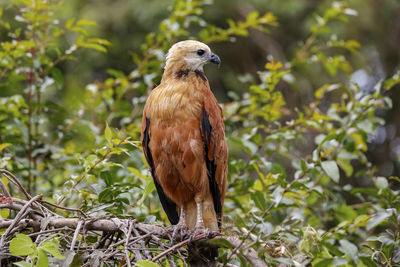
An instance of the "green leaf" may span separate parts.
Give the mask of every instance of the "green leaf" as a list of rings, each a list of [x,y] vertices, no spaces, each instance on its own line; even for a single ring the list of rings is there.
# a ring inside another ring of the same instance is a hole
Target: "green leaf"
[[[335,215],[338,219],[341,222],[346,221],[350,221],[354,220],[357,216],[357,212],[350,206],[347,205],[343,203],[344,204],[337,205],[334,207]]]
[[[50,71],[51,76],[53,77],[57,84],[58,85],[61,87],[63,86],[64,82],[64,77],[60,69],[59,69],[55,67],[53,67]]]
[[[323,161],[322,163],[321,161],[321,166],[324,171],[327,175],[329,177],[335,182],[338,183],[340,178],[339,169],[335,161]]]
[[[8,143],[3,143],[1,144],[0,145],[0,152],[12,144]]]
[[[157,263],[146,260],[142,260],[135,263],[137,264],[134,266],[145,267],[159,267],[159,265]]]
[[[324,259],[316,259],[312,262],[312,266],[315,267],[320,267],[331,266],[331,265],[333,262],[333,258],[328,258]]]
[[[38,250],[38,260],[36,266],[37,267],[48,267],[49,265],[49,261],[47,256],[46,251],[40,248]]]
[[[107,122],[104,134],[105,138],[108,142],[110,144],[111,144],[112,136],[112,132],[108,125],[108,124]]]
[[[391,88],[400,83],[400,71],[398,72],[390,78],[385,81],[384,85],[384,89],[387,90],[391,89]]]
[[[288,258],[278,257],[280,258],[275,258],[276,261],[287,265],[289,266],[293,266],[294,264],[293,260],[289,258]]]
[[[82,46],[80,47],[92,49],[102,52],[107,52],[107,49],[103,46],[98,44],[90,43],[83,43],[79,45]]]
[[[353,173],[353,168],[351,164],[349,159],[338,158],[337,163],[340,167],[345,173],[347,177],[351,177],[351,176]]]
[[[8,218],[10,214],[10,210],[8,209],[0,209],[0,214],[1,218]]]
[[[71,29],[73,24],[75,20],[74,18],[69,18],[71,19],[68,19],[65,25],[66,29],[69,30]]]
[[[35,252],[31,238],[23,234],[16,234],[16,238],[15,236],[11,241],[9,249],[12,255],[17,256],[24,256],[32,254]]]
[[[361,262],[366,266],[369,267],[375,267],[377,266],[375,262],[372,260],[370,256],[365,257],[364,255],[364,257],[360,257]]]
[[[251,193],[251,198],[254,202],[257,208],[263,211],[267,208],[267,204],[264,196],[261,191],[257,191],[253,193]]]
[[[400,183],[400,178],[395,176],[390,176],[389,179],[394,180]]]
[[[155,185],[152,179],[147,179],[147,181],[142,198],[138,201],[138,205],[142,205],[147,196],[151,194],[155,189]]]
[[[333,245],[327,242],[322,242],[322,245],[326,247],[329,251],[332,254],[336,256],[341,256],[342,254],[338,247],[335,245]]]
[[[373,228],[379,224],[383,221],[390,217],[392,214],[391,210],[390,212],[386,211],[381,211],[383,212],[379,212],[375,215],[370,218],[367,223],[366,228],[367,231],[371,230]]]
[[[58,241],[46,241],[41,244],[40,248],[46,251],[46,252],[59,259],[64,259],[65,257],[60,253],[59,249],[59,245]]]
[[[13,263],[15,265],[21,267],[31,267],[32,265],[32,264],[25,261],[22,261]]]
[[[211,244],[217,245],[217,246],[226,248],[231,249],[235,248],[234,247],[227,239],[221,238],[216,238],[206,241]]]
[[[81,18],[83,19],[79,19],[76,23],[77,26],[94,26],[98,24],[94,21],[91,21],[85,18]]]
[[[340,246],[340,248],[339,249],[344,253],[348,255],[353,262],[358,263],[358,250],[357,246],[345,239],[341,239],[343,240],[339,240]]]

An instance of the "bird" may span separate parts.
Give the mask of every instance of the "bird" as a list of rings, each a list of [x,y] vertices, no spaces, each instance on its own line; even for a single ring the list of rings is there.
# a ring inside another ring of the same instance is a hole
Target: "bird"
[[[160,84],[150,92],[145,104],[142,118],[141,141],[144,154],[147,162],[162,206],[169,220],[176,230],[193,231],[198,234],[207,231],[221,231],[224,199],[226,190],[228,157],[228,152],[225,134],[225,128],[222,110],[210,88],[209,82],[203,70],[204,65],[210,63],[221,64],[220,58],[212,52],[206,44],[193,40],[179,41],[171,46],[167,54],[164,70]]]

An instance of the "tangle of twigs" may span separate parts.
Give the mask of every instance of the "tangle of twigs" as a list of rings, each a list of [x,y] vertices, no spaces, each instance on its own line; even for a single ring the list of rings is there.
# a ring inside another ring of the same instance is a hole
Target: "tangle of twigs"
[[[40,195],[32,197],[12,173],[0,168],[0,175],[9,179],[11,183],[16,186],[21,194],[25,196],[26,200],[11,196],[5,184],[0,180],[0,209],[9,209],[13,215],[8,219],[0,219],[0,230],[4,231],[0,239],[0,266],[11,266],[12,262],[20,261],[22,257],[15,257],[9,251],[9,246],[12,239],[17,233],[23,233],[28,236],[37,244],[56,236],[62,245],[61,252],[66,258],[57,262],[61,266],[69,266],[73,262],[80,262],[84,266],[96,266],[100,263],[112,265],[119,262],[119,266],[130,266],[140,260],[149,260],[163,265],[164,261],[168,261],[171,266],[175,266],[173,258],[180,258],[185,264],[188,256],[187,245],[190,241],[188,237],[175,244],[170,245],[171,227],[141,223],[134,219],[120,219],[115,217],[103,218],[90,217],[81,210],[74,208],[67,208],[42,200]],[[208,236],[202,233],[193,237],[191,242],[216,238],[223,238],[229,241],[237,250],[243,245],[237,237],[225,236],[220,233],[213,233]],[[264,262],[258,258],[257,253],[251,249],[247,249],[241,253],[251,264],[258,266],[267,266]],[[73,218],[67,218],[57,213],[51,209],[74,212],[78,215]]]

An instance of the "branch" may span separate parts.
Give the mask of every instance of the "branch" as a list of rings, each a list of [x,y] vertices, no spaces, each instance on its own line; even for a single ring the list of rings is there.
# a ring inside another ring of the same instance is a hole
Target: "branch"
[[[17,212],[14,219],[0,219],[0,229],[6,229],[0,240],[0,254],[12,258],[8,251],[13,234],[22,232],[34,239],[36,244],[40,244],[45,240],[49,240],[57,236],[62,240],[63,247],[70,251],[62,265],[68,265],[73,261],[82,262],[82,266],[96,265],[100,262],[113,266],[116,262],[125,262],[126,267],[132,266],[131,263],[142,259],[147,259],[155,262],[165,257],[179,258],[185,264],[188,253],[186,246],[189,242],[189,237],[183,240],[179,235],[175,238],[182,241],[172,246],[170,245],[171,227],[141,223],[134,219],[104,218],[91,218],[79,209],[67,208],[42,200],[40,194],[32,198],[26,191],[14,175],[6,170],[0,169],[0,173],[4,174],[29,200],[11,197],[9,202],[0,203],[0,209],[10,209]],[[232,257],[243,245],[247,237],[241,240],[237,237],[229,236],[214,232],[211,237],[204,234],[199,234],[194,237],[192,242],[217,238],[223,238],[227,240],[235,247],[230,256]],[[251,247],[243,247],[241,253],[252,265],[266,267],[265,263]],[[78,212],[82,217],[66,218],[48,209],[43,205],[48,205],[69,211]],[[79,245],[76,245],[79,235],[83,236],[83,242],[79,241]]]
[[[27,212],[26,212],[29,206],[35,201],[41,198],[42,196],[40,195],[38,195],[36,196],[26,203],[18,213],[15,218],[7,229],[1,237],[0,242],[0,248],[4,246],[4,243],[6,238],[11,231],[15,225],[17,225],[20,220],[28,214]]]

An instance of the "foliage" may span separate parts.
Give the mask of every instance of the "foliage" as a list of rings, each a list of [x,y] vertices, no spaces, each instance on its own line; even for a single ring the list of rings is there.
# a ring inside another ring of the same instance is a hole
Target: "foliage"
[[[334,33],[338,25],[352,23],[357,12],[350,8],[347,1],[335,2],[320,15],[315,15],[315,21],[310,27],[309,36],[285,62],[270,58],[258,77],[243,95],[231,92],[232,101],[224,105],[227,138],[230,151],[228,189],[225,208],[225,233],[239,236],[243,241],[242,246],[234,248],[228,242],[220,241],[220,262],[248,266],[241,253],[249,247],[254,248],[262,259],[273,266],[281,264],[304,266],[308,263],[317,266],[339,265],[358,266],[394,265],[400,263],[399,233],[399,177],[380,177],[367,157],[369,139],[384,121],[377,115],[380,110],[391,108],[391,101],[386,92],[399,83],[399,73],[379,82],[372,91],[365,91],[351,79],[353,68],[350,57],[358,52],[360,45],[356,40],[342,40]],[[80,90],[78,95],[62,95],[65,84],[64,73],[58,66],[62,61],[79,59],[80,50],[90,49],[105,53],[111,45],[107,40],[93,37],[92,27],[97,23],[83,18],[60,18],[58,12],[66,3],[55,1],[26,1],[14,0],[4,10],[1,25],[8,35],[0,46],[0,86],[13,93],[0,99],[0,168],[8,169],[22,179],[32,193],[42,193],[48,201],[81,208],[90,216],[116,215],[120,217],[132,217],[148,223],[167,221],[154,191],[154,185],[147,169],[139,144],[141,113],[147,94],[160,80],[165,53],[172,43],[182,39],[195,38],[210,43],[236,40],[234,36],[248,37],[251,28],[267,33],[278,25],[279,18],[270,13],[250,12],[244,21],[227,20],[228,28],[221,28],[204,20],[205,1],[175,1],[169,16],[160,23],[158,30],[147,35],[139,53],[132,55],[136,67],[128,74],[116,69],[107,69],[109,76],[104,82],[95,81]],[[10,251],[13,255],[30,256],[30,265],[45,266],[49,256],[61,259],[66,248],[59,249],[58,239],[41,241],[37,247],[27,235],[17,234],[11,242]],[[297,83],[311,79],[311,69],[324,69],[328,81],[314,86],[313,98],[297,106],[288,103],[283,87],[296,94]],[[27,247],[23,252],[18,250],[20,241]],[[3,210],[2,218],[12,216]],[[144,260],[137,266],[150,266]]]
[[[32,241],[29,237],[23,234],[17,234],[15,238],[13,238],[10,244],[10,251],[12,255],[19,256],[29,256],[32,261],[31,263],[24,261],[20,261],[15,263],[15,265],[23,267],[29,266],[44,267],[49,266],[49,260],[47,254],[48,253],[54,257],[60,259],[66,258],[60,254],[59,247],[59,243],[57,239],[51,240],[52,241],[45,240],[40,243],[38,247]]]

